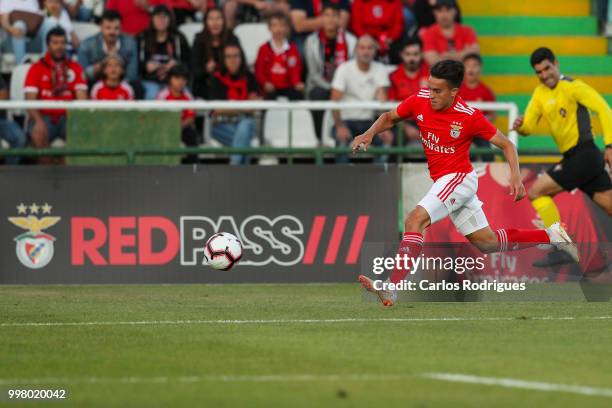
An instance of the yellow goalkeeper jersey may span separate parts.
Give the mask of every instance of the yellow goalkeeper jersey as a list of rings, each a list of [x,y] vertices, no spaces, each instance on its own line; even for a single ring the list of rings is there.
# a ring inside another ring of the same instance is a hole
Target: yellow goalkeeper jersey
[[[542,84],[536,87],[526,110],[523,124],[519,130],[520,133],[528,134],[532,133],[540,119],[548,121],[554,139],[561,153],[563,153],[582,142],[593,139],[591,124],[590,111],[597,113],[601,122],[605,144],[612,144],[612,113],[605,99],[596,91],[581,80],[575,80],[561,75],[561,79],[553,90]]]

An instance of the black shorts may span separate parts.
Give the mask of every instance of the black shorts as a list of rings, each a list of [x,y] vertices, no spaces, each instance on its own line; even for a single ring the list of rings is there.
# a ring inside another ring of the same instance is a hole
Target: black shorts
[[[605,168],[605,163],[603,155],[597,146],[592,142],[584,142],[565,152],[561,161],[550,168],[547,172],[553,180],[565,190],[570,191],[576,188],[580,189],[592,198],[594,193],[606,191],[612,188],[612,183],[609,175]]]

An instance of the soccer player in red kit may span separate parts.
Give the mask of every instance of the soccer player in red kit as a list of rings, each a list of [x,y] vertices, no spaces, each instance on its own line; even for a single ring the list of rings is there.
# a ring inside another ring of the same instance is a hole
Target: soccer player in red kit
[[[444,60],[437,63],[431,69],[427,87],[401,102],[396,109],[382,114],[365,133],[356,137],[352,144],[353,152],[367,149],[375,135],[392,128],[403,119],[414,118],[421,132],[421,140],[426,156],[431,177],[434,183],[430,190],[405,219],[405,231],[398,250],[399,257],[417,258],[421,252],[423,244],[423,231],[428,227],[449,216],[458,231],[482,252],[489,253],[527,248],[540,244],[553,244],[565,251],[578,261],[578,250],[558,222],[547,229],[507,229],[492,230],[481,207],[483,203],[477,198],[478,178],[469,159],[469,148],[474,137],[482,137],[501,149],[509,164],[511,173],[510,192],[516,202],[523,199],[527,193],[521,179],[516,148],[499,130],[486,119],[482,112],[471,107],[457,95],[464,76],[464,66],[460,61]],[[392,306],[395,299],[395,292],[375,289],[373,280],[360,274],[359,281],[366,290],[376,293],[384,306]],[[396,268],[390,276],[391,283],[399,283],[410,272],[410,268]]]

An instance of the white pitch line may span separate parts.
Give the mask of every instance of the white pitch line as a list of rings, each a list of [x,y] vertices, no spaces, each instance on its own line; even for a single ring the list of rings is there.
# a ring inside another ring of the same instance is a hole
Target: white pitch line
[[[413,375],[361,374],[292,374],[278,375],[209,375],[205,376],[149,377],[91,377],[61,378],[57,377],[53,378],[11,379],[0,379],[0,385],[11,385],[26,384],[30,385],[45,384],[138,384],[161,383],[188,383],[211,382],[303,382],[326,381],[380,381],[403,380],[415,377]]]
[[[90,384],[156,384],[179,383],[222,382],[228,383],[245,382],[274,382],[278,383],[291,382],[362,381],[383,381],[406,380],[417,378],[503,387],[537,391],[569,393],[590,396],[612,397],[612,389],[575,385],[530,381],[508,378],[484,377],[464,374],[442,373],[429,373],[420,375],[402,374],[321,374],[251,375],[222,375],[162,377],[96,377],[11,379],[0,379],[0,385],[13,385]]]
[[[552,316],[523,317],[460,317],[404,318],[349,318],[327,319],[269,319],[247,320],[162,320],[140,321],[101,321],[79,322],[10,322],[0,323],[0,327],[46,327],[69,326],[111,326],[116,325],[120,326],[143,325],[204,325],[209,324],[230,325],[253,324],[322,324],[345,323],[364,322],[368,323],[385,322],[433,322],[476,321],[518,321],[541,320],[611,320],[612,316],[588,316],[584,317]]]
[[[508,378],[484,377],[464,374],[442,373],[430,373],[422,375],[422,377],[432,379],[444,381],[496,386],[511,388],[552,392],[560,392],[569,393],[592,396],[612,397],[612,388],[603,388],[564,384],[530,381]]]

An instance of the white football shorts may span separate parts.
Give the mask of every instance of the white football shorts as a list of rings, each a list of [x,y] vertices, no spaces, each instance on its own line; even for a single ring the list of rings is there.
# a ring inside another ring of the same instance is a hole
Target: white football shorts
[[[453,173],[442,176],[436,181],[422,200],[417,204],[425,209],[430,217],[432,225],[450,215],[450,217],[457,230],[464,236],[468,235],[489,225],[486,217],[482,209],[482,202],[477,198],[478,182],[478,177],[475,171],[468,173]]]

